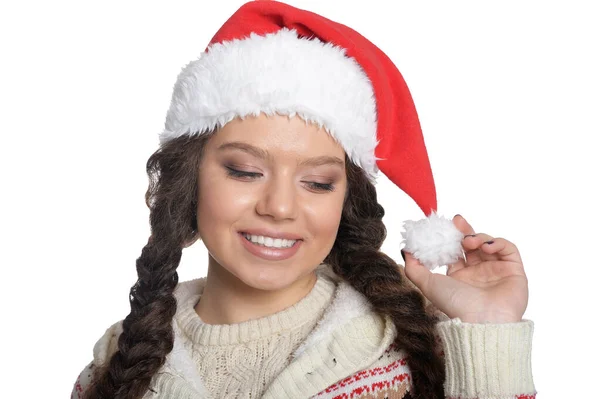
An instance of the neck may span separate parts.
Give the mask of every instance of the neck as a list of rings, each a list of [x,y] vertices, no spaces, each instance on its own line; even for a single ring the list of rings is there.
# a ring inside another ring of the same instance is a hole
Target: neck
[[[253,319],[257,319],[277,313],[297,303],[309,293],[317,281],[317,277],[314,271],[304,278],[300,279],[284,289],[274,291],[260,290],[247,285],[211,259],[209,263],[206,282],[201,298],[195,308],[196,312],[205,324],[232,324],[241,323]]]

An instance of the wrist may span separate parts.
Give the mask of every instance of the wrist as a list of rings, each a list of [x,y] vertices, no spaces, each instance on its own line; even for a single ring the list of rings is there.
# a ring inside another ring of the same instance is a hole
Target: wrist
[[[478,324],[496,324],[511,323],[515,323],[523,321],[522,317],[505,313],[479,313],[477,314],[469,314],[461,316],[457,316],[461,321],[465,323]]]

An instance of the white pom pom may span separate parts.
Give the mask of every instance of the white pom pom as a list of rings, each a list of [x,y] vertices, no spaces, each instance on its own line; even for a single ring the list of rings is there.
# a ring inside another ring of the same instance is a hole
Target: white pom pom
[[[411,254],[430,270],[434,270],[437,267],[454,263],[463,256],[462,244],[463,233],[459,231],[451,220],[440,216],[433,212],[429,217],[416,221],[404,220],[404,228],[407,232],[402,232],[403,242],[405,245],[403,249]]]

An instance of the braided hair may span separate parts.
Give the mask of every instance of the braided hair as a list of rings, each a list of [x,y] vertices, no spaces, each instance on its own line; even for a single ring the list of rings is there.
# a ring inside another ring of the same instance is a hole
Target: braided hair
[[[193,240],[197,233],[197,217],[198,171],[204,148],[211,134],[178,137],[165,143],[149,158],[146,167],[149,178],[146,203],[150,210],[151,237],[136,262],[138,279],[131,289],[129,298],[131,310],[123,322],[123,330],[118,340],[118,349],[105,364],[95,368],[91,384],[85,392],[85,399],[109,398],[126,399],[141,399],[148,390],[152,378],[165,362],[173,347],[174,338],[172,324],[177,305],[174,292],[178,282],[177,269],[186,243]],[[379,250],[386,236],[386,230],[383,223],[384,209],[378,202],[375,188],[361,168],[353,164],[346,155],[347,190],[338,231],[334,245],[324,262],[332,266],[333,271],[365,296],[377,312],[391,317],[398,331],[394,344],[405,351],[413,380],[411,398],[430,399],[443,397],[444,367],[442,358],[436,354],[434,329],[436,318],[426,310],[423,296],[406,280],[395,261]]]
[[[436,350],[435,323],[438,321],[434,313],[435,309],[429,306],[427,312],[425,298],[404,275],[394,260],[379,250],[387,234],[383,221],[384,209],[378,202],[375,186],[369,182],[362,169],[353,164],[346,159],[346,171],[348,183],[348,195],[342,211],[342,216],[334,246],[324,262],[332,266],[333,271],[366,297],[376,312],[390,316],[398,332],[394,342],[395,346],[404,350],[407,354],[407,359],[413,381],[410,398],[444,398],[443,385],[445,376],[443,360]]]

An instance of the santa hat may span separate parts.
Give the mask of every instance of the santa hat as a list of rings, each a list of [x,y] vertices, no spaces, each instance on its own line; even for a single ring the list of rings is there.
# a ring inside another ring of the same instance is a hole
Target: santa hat
[[[275,1],[258,0],[245,3],[223,24],[199,58],[186,65],[178,76],[164,130],[160,135],[161,143],[180,136],[202,134],[221,127],[236,117],[264,114],[296,115],[323,128],[341,144],[351,161],[362,168],[373,183],[379,170],[414,200],[427,217],[418,221],[404,221],[403,247],[429,269],[456,262],[462,254],[462,234],[450,220],[438,215],[435,185],[416,109],[405,81],[395,65],[378,47],[354,30],[317,14]]]

